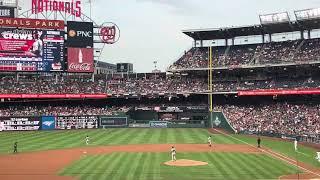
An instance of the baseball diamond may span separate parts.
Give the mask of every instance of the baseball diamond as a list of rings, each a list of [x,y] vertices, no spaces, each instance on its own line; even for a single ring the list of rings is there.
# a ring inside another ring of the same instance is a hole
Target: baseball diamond
[[[276,0],[260,1],[238,0],[221,1],[215,0],[138,0],[115,1],[103,0],[0,0],[0,180],[301,180],[320,180],[320,7],[320,1]]]
[[[0,179],[18,179],[22,177],[26,179],[141,179],[175,179],[179,178],[192,179],[274,179],[294,176],[297,173],[301,173],[299,177],[317,178],[320,168],[320,164],[310,156],[303,154],[314,154],[317,150],[302,145],[298,156],[300,169],[295,168],[295,159],[296,155],[290,142],[274,139],[263,139],[264,148],[262,150],[255,147],[255,137],[240,135],[230,135],[222,133],[213,133],[205,129],[108,129],[103,130],[56,131],[44,132],[9,132],[0,134],[1,151],[0,160]],[[163,164],[171,159],[168,153],[173,143],[176,147],[177,153],[177,159],[186,159],[207,162],[207,166],[176,167],[172,168]],[[19,138],[19,154],[11,155],[11,145],[8,141],[14,141]],[[215,147],[209,148],[206,143],[206,138],[211,134]],[[84,146],[85,142],[82,137],[86,133],[91,139],[89,146]],[[286,158],[279,157],[276,153]]]

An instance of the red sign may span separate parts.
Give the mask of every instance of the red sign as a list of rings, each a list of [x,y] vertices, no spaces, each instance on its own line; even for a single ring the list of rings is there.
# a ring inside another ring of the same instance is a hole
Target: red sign
[[[0,98],[3,99],[42,99],[103,99],[107,98],[107,94],[0,94]]]
[[[286,95],[311,95],[320,94],[320,89],[307,89],[289,90],[279,90],[272,89],[268,90],[259,90],[243,91],[239,91],[238,94],[240,96],[263,96]]]
[[[68,72],[93,72],[94,70],[93,51],[93,49],[91,48],[68,48]]]
[[[81,17],[82,12],[81,11],[81,1],[79,0],[74,0],[70,1],[64,0],[32,0],[32,14],[36,14],[49,11],[54,12],[60,12],[69,14],[73,15],[77,17]]]
[[[114,23],[110,22],[106,23],[104,23],[100,29],[100,38],[104,43],[109,44],[113,44],[117,42],[119,40],[120,36],[120,30],[118,26]]]
[[[40,29],[51,29],[64,30],[64,21],[58,20],[51,20],[35,19],[17,18],[10,18],[0,17],[0,26],[5,27],[23,28]]]

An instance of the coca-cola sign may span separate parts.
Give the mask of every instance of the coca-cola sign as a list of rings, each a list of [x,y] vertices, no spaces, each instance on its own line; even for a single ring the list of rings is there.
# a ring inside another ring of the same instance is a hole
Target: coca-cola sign
[[[93,55],[93,49],[91,48],[68,48],[68,72],[82,72],[80,73],[87,72],[93,72],[94,68]]]
[[[88,63],[79,64],[73,63],[72,62],[69,66],[69,70],[76,71],[90,71],[92,65]]]

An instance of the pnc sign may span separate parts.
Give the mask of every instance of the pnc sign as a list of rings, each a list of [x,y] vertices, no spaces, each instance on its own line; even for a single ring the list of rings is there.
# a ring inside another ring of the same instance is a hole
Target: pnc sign
[[[32,13],[35,14],[36,14],[48,11],[59,12],[65,13],[73,15],[77,17],[81,17],[82,12],[81,4],[81,0],[32,0]]]

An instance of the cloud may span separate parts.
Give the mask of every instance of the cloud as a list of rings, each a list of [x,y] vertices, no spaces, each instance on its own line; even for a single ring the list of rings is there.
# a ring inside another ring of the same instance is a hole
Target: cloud
[[[198,7],[194,5],[194,1],[192,0],[182,0],[184,1],[176,0],[135,0],[138,2],[145,3],[143,2],[150,3],[151,3],[168,7],[169,8],[168,10],[173,13],[186,15],[195,12],[195,7]]]

